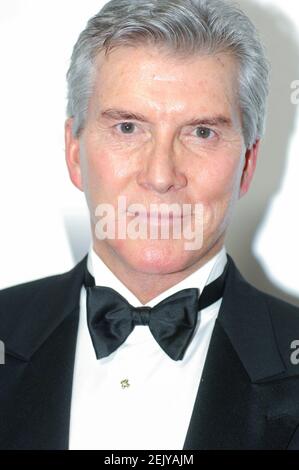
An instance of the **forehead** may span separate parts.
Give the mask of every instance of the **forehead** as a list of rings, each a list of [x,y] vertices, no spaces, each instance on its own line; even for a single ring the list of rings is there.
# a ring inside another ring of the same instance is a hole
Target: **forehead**
[[[136,47],[120,47],[112,51],[106,57],[103,52],[97,57],[94,96],[98,106],[126,105],[130,102],[142,107],[155,107],[167,112],[167,107],[180,109],[193,108],[199,105],[210,108],[214,106],[223,111],[236,105],[238,85],[238,64],[232,55],[227,53],[221,53],[213,55],[194,55],[186,57],[177,56],[157,47],[151,46],[140,46]]]

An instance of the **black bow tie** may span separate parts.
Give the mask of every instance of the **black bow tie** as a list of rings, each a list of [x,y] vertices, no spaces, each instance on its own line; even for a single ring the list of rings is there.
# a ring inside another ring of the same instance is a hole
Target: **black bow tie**
[[[205,287],[199,297],[199,288],[190,288],[182,290],[166,298],[153,307],[144,306],[140,307],[134,307],[116,291],[109,287],[95,286],[95,280],[86,267],[85,276],[85,284],[87,296],[87,317],[89,329],[97,359],[105,357],[111,354],[125,341],[136,325],[148,325],[152,334],[163,350],[174,360],[182,360],[194,332],[197,322],[198,312],[220,299],[223,293],[228,263],[227,263],[222,275]]]

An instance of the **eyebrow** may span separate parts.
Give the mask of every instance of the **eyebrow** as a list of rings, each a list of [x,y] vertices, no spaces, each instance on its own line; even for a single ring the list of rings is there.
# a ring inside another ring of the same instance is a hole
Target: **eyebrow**
[[[100,114],[101,117],[110,119],[115,120],[136,120],[142,122],[149,122],[147,118],[142,114],[115,108],[111,108],[104,111],[103,110]],[[221,115],[217,115],[215,116],[205,116],[201,118],[195,118],[190,120],[185,123],[185,125],[194,126],[204,125],[217,126],[228,127],[232,127],[232,121],[229,117]]]

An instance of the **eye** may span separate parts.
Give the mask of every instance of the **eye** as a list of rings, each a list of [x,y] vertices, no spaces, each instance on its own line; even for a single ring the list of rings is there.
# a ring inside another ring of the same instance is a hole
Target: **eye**
[[[115,127],[119,128],[121,133],[126,134],[132,134],[134,132],[135,128],[136,127],[134,123],[129,122],[126,122],[119,124]]]
[[[196,136],[201,138],[206,139],[210,138],[215,132],[211,129],[204,127],[199,127],[197,128],[196,129]]]

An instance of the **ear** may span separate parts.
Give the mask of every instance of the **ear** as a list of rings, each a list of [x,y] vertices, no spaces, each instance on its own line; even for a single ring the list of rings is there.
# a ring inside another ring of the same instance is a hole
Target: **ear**
[[[248,191],[250,187],[254,174],[257,162],[258,153],[260,144],[260,138],[252,146],[252,147],[247,149],[245,155],[245,163],[243,169],[240,186],[239,198],[243,197]]]
[[[83,192],[82,177],[80,163],[80,144],[79,139],[73,136],[72,130],[73,122],[73,118],[68,118],[65,123],[65,156],[69,174],[70,178],[72,182],[77,188]]]

